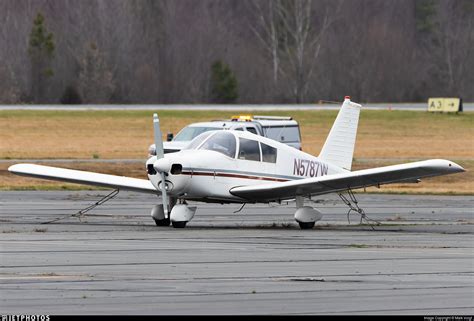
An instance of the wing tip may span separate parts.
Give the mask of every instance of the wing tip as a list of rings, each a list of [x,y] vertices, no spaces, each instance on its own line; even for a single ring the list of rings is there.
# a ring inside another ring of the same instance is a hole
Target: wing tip
[[[12,173],[15,173],[20,171],[22,167],[25,167],[22,165],[28,165],[26,164],[16,164],[12,165],[8,167],[8,171]]]
[[[448,173],[455,173],[466,172],[466,169],[461,166],[458,164],[452,161],[444,159],[432,159],[427,161],[430,162],[430,167],[448,171]]]

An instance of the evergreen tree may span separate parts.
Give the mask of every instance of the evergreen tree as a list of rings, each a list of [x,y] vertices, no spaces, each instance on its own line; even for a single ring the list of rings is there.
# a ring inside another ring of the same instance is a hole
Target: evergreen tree
[[[235,103],[238,97],[238,83],[236,78],[234,74],[228,65],[219,60],[213,63],[211,67],[211,101],[214,103]]]
[[[48,79],[54,75],[51,64],[54,54],[55,46],[52,32],[49,32],[44,25],[45,20],[42,14],[39,12],[33,22],[33,26],[30,34],[28,51],[31,64],[31,71],[32,75],[31,80],[31,94],[34,102],[44,102]]]
[[[99,49],[95,43],[90,43],[86,48],[83,56],[80,62],[79,85],[79,91],[85,103],[93,103],[98,104],[109,103],[114,93],[115,87],[114,75],[108,63],[106,55],[102,52]]]
[[[436,5],[434,0],[415,0],[415,13],[416,25],[417,31],[422,32],[426,32],[428,33],[433,32],[435,25],[434,21],[434,17],[436,14]]]

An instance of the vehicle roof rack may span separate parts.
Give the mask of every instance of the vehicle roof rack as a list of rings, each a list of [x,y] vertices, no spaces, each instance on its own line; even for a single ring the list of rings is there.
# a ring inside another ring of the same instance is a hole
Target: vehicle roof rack
[[[293,120],[293,118],[288,116],[268,116],[257,115],[253,116],[254,119],[267,120]]]

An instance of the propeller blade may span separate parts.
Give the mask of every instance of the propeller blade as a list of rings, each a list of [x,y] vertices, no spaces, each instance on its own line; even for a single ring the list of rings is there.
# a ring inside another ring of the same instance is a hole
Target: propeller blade
[[[169,218],[168,211],[168,200],[166,188],[165,174],[164,172],[160,172],[162,181],[161,182],[161,189],[162,195],[163,207],[165,218]]]
[[[153,116],[154,138],[156,154],[157,161],[154,162],[159,164],[159,160],[164,158],[164,153],[162,137],[162,133],[160,127],[158,115],[155,112]],[[157,172],[158,171],[161,177],[161,188],[163,207],[165,218],[169,218],[168,207],[168,200],[166,188],[166,174],[162,166],[158,166]]]
[[[154,139],[157,159],[160,159],[164,157],[164,151],[163,146],[162,133],[160,127],[158,115],[155,112],[153,116],[154,135]]]

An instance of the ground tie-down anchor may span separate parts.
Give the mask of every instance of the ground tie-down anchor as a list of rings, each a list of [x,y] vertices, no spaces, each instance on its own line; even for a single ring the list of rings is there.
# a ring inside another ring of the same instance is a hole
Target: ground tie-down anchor
[[[72,217],[78,217],[79,220],[82,224],[81,218],[84,217],[84,214],[89,211],[100,205],[101,205],[117,196],[119,192],[119,189],[116,189],[102,198],[98,201],[91,205],[73,214],[64,216],[62,217],[51,220],[52,221],[43,222],[40,224],[47,224],[55,222],[64,219]]]
[[[349,199],[342,194],[343,193],[338,193],[338,194],[341,199],[349,208],[349,210],[347,214],[348,223],[350,224],[350,214],[353,212],[360,215],[360,224],[362,224],[364,220],[372,229],[373,230],[375,230],[374,225],[381,225],[381,222],[378,221],[373,219],[368,218],[363,209],[358,206],[358,202],[353,192],[349,187],[347,190],[348,196],[349,194]]]

